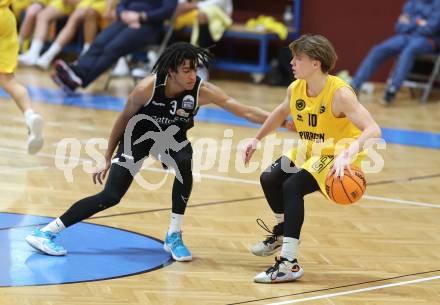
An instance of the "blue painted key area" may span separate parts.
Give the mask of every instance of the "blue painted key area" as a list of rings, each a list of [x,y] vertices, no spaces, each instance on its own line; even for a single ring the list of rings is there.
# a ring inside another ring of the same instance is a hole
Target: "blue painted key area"
[[[67,256],[61,257],[48,256],[32,248],[25,240],[25,236],[32,232],[36,225],[50,222],[53,218],[9,213],[0,213],[0,287],[11,286],[46,285],[100,280],[121,277],[151,271],[163,267],[173,261],[170,255],[163,250],[163,242],[151,237],[128,231],[105,226],[86,223],[79,223],[63,231],[57,241],[66,248],[68,252]]]

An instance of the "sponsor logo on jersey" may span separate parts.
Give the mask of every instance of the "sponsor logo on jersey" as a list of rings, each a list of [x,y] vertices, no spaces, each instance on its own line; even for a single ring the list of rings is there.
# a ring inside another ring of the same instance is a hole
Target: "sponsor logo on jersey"
[[[321,156],[320,159],[313,163],[311,166],[312,169],[319,173],[321,173],[323,169],[330,165],[334,158],[334,156]]]
[[[298,99],[296,102],[296,109],[299,111],[303,110],[305,107],[305,101],[301,99]]]
[[[324,105],[321,105],[320,110],[320,114],[324,113],[326,109]]]
[[[152,101],[152,104],[156,106],[164,107],[166,105],[164,103],[156,102],[157,101]]]
[[[160,117],[155,115],[151,115],[151,118],[159,124],[162,125],[170,125],[175,123],[179,120],[178,119],[177,117],[172,118],[166,117]]]
[[[193,109],[195,106],[195,101],[193,96],[191,95],[187,95],[183,98],[182,107],[185,109]]]
[[[297,117],[297,121],[301,121],[302,123],[303,120],[302,115],[298,114]]]
[[[301,131],[300,130],[299,135],[302,140],[310,140],[319,143],[323,143],[325,140],[325,134],[323,133],[317,133],[305,131]]]

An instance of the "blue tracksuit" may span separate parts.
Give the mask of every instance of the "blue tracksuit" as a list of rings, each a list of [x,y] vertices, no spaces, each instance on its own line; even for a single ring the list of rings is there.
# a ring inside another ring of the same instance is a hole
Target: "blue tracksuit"
[[[99,76],[108,69],[121,57],[150,45],[157,43],[163,30],[163,25],[165,20],[171,17],[177,5],[177,0],[121,0],[116,10],[118,19],[100,33],[97,36],[87,52],[79,58],[77,63],[71,66],[74,71],[82,80],[82,87],[86,87]],[[141,24],[140,28],[132,28],[120,20],[120,14],[124,11],[146,12],[147,16],[147,22]]]
[[[379,66],[390,57],[394,55],[400,54],[397,64],[391,79],[390,87],[395,91],[399,89],[414,65],[415,58],[420,54],[429,53],[437,51],[440,46],[440,0],[409,0],[403,7],[402,15],[407,15],[409,18],[409,22],[405,23],[398,20],[395,27],[396,35],[381,43],[372,48],[356,73],[351,84],[355,90],[359,90],[362,84],[369,79]],[[420,19],[426,20],[427,24],[423,26],[417,24]]]

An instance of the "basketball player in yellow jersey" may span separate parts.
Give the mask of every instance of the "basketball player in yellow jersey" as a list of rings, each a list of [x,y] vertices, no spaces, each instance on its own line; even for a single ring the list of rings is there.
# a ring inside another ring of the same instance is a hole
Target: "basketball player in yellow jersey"
[[[29,96],[25,87],[15,80],[14,73],[17,64],[18,52],[18,43],[16,27],[16,19],[9,7],[13,0],[0,0],[0,87],[4,88],[7,93],[11,96],[17,105],[24,114],[26,123],[29,129],[28,147],[27,147],[29,154],[35,154],[42,148],[43,144],[42,132],[43,124],[43,120],[41,116],[37,114],[32,110]]]
[[[324,37],[319,35],[304,35],[289,45],[293,56],[291,63],[293,72],[297,80],[288,87],[285,99],[270,115],[253,140],[245,148],[244,162],[248,163],[258,144],[265,136],[274,130],[291,114],[300,137],[300,145],[276,161],[261,175],[260,179],[265,196],[275,216],[277,223],[272,232],[263,224],[258,223],[272,234],[265,240],[253,246],[252,253],[259,256],[267,256],[272,254],[281,246],[281,255],[276,257],[274,265],[254,278],[254,282],[269,283],[293,281],[301,277],[304,272],[296,260],[301,228],[304,220],[304,195],[320,190],[326,198],[325,181],[327,175],[334,175],[334,179],[340,179],[353,160],[357,164],[364,156],[363,148],[367,140],[381,137],[381,130],[369,113],[358,101],[351,87],[339,78],[328,74],[334,67],[337,56],[332,44]],[[339,140],[350,138],[352,143],[344,145],[338,145]]]

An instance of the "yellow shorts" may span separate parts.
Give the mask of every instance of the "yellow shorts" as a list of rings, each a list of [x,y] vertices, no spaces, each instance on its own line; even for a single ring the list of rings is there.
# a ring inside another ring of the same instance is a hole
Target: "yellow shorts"
[[[11,9],[12,11],[16,17],[17,18],[19,18],[22,12],[24,12],[27,8],[27,7],[31,5],[32,1],[33,0],[15,0],[12,2]]]
[[[0,73],[13,73],[15,70],[17,65],[18,57],[19,46],[18,42],[16,26],[16,20],[14,15],[9,8],[0,8]]]
[[[93,9],[101,16],[105,13],[106,5],[107,7],[106,0],[81,0],[77,6],[77,8],[91,8]]]
[[[45,7],[46,6],[50,4],[52,0],[33,0],[32,3],[39,3]]]
[[[66,15],[70,15],[75,9],[77,5],[68,5],[64,4],[63,0],[51,0],[49,6],[56,8],[59,11]],[[40,0],[39,2],[41,2]]]
[[[296,167],[301,168],[309,172],[314,177],[318,184],[322,194],[329,200],[331,200],[328,195],[326,191],[326,186],[325,184],[326,178],[334,163],[335,157],[330,155],[328,156],[324,155],[320,156],[318,155],[307,158],[300,156],[305,156],[305,153],[300,151],[297,146],[290,151],[284,155],[288,157],[295,165]],[[361,168],[361,161],[364,160],[367,154],[364,150],[363,152],[358,153],[355,158],[351,165],[356,167]]]
[[[175,18],[174,25],[174,29],[179,30],[185,27],[190,26],[192,27],[194,23],[194,22],[197,18],[199,13],[197,9],[193,9],[195,10],[192,10]]]

